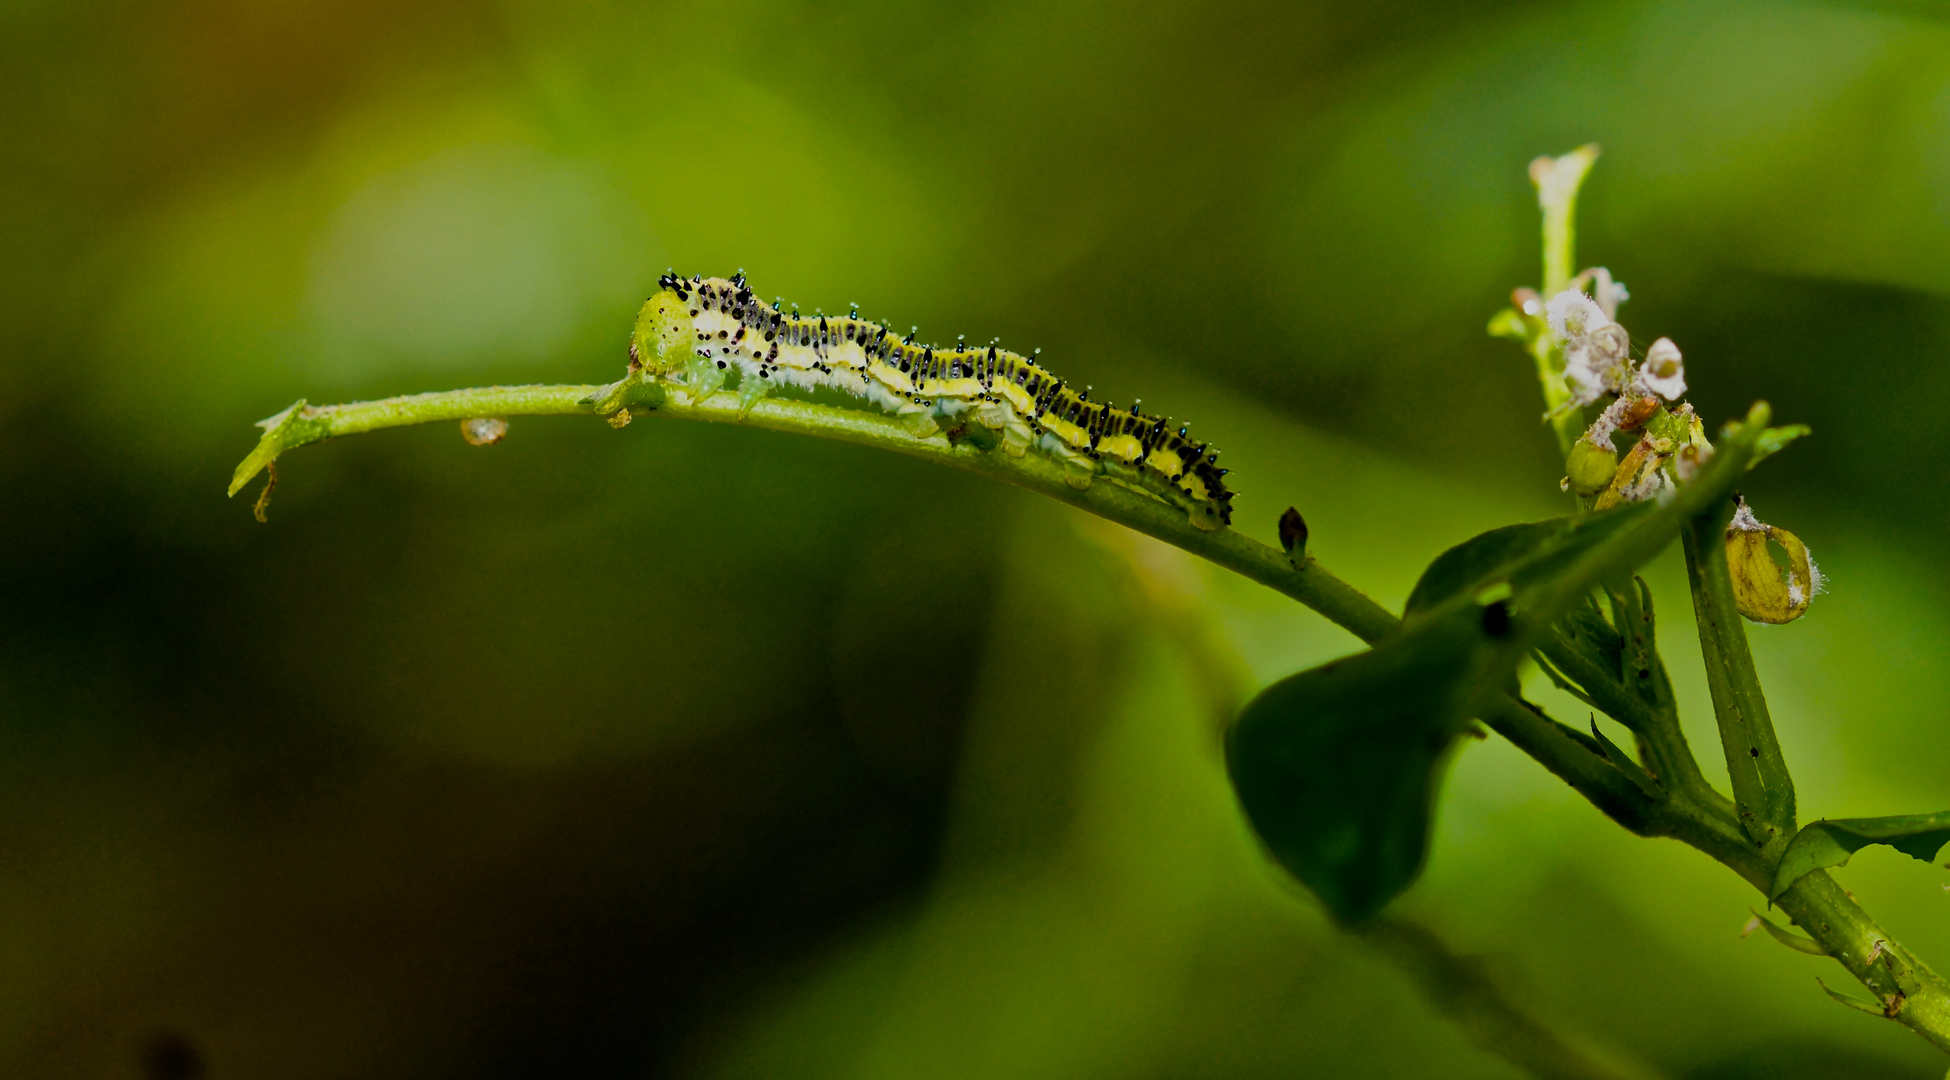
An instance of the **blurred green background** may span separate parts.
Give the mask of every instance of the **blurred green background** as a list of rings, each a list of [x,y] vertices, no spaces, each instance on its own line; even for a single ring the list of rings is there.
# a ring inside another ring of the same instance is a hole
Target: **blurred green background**
[[[1322,562],[1396,606],[1428,558],[1483,528],[1562,511],[1528,359],[1482,327],[1539,269],[1529,158],[1598,140],[1579,254],[1631,284],[1626,326],[1683,347],[1696,401],[1714,424],[1760,395],[1818,432],[1751,478],[1750,500],[1815,551],[1834,588],[1800,624],[1750,629],[1808,817],[1930,811],[1946,804],[1950,353],[1950,23],[1926,3],[902,3],[199,0],[168,4],[12,0],[1,6],[0,361],[0,1075],[31,1077],[1510,1077],[1262,859],[1229,800],[1215,734],[1228,700],[1355,644],[1303,608],[1034,496],[872,451],[723,426],[518,419],[502,446],[473,450],[448,426],[368,435],[292,455],[267,527],[220,493],[261,419],[302,396],[319,403],[498,381],[602,381],[620,374],[629,319],[659,272],[748,273],[761,293],[1026,348],[1120,402],[1138,396],[1226,448],[1242,530],[1265,539],[1289,502],[1305,511]],[[1400,906],[1491,966],[1538,1015],[1684,1077],[1938,1077],[1945,1062],[1921,1041],[1824,999],[1839,970],[1739,933],[1755,894],[1692,850],[1630,838],[1504,743],[1468,745],[1447,786],[1430,873]],[[1946,875],[1878,847],[1841,872],[1844,884],[1921,954],[1950,965]],[[1681,574],[1672,552],[1650,570],[1696,748],[1717,758]],[[1236,685],[1216,686],[1185,650],[1192,627],[1216,628]]]

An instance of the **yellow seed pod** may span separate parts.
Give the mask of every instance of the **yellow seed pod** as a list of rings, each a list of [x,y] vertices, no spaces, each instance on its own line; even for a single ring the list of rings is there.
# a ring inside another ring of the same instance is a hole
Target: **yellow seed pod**
[[[649,298],[639,311],[631,341],[631,354],[634,362],[652,375],[662,375],[682,366],[686,361],[694,345],[692,339],[695,333],[689,309],[673,290],[664,289]]]
[[[1803,543],[1790,532],[1759,522],[1743,504],[1726,532],[1726,555],[1739,613],[1752,621],[1782,625],[1804,615],[1819,585],[1819,575]],[[1769,541],[1779,545],[1788,559],[1785,568],[1777,563],[1768,548]]]
[[[1566,462],[1567,477],[1572,491],[1581,496],[1592,496],[1605,489],[1612,481],[1617,470],[1618,460],[1616,451],[1608,445],[1602,446],[1580,437],[1573,445]]]

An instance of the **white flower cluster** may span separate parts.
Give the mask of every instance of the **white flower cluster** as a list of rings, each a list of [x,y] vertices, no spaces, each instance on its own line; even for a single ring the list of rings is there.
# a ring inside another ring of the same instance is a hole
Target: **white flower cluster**
[[[1686,393],[1682,354],[1669,338],[1660,338],[1649,348],[1642,364],[1631,359],[1629,334],[1597,302],[1578,289],[1568,289],[1550,298],[1544,312],[1553,333],[1564,343],[1565,377],[1573,396],[1560,407],[1560,412],[1589,405],[1610,392],[1618,398],[1592,425],[1585,437],[1596,445],[1608,445],[1611,436],[1629,416],[1649,412],[1652,396],[1674,402]]]
[[[1661,338],[1649,349],[1643,366],[1631,360],[1629,334],[1590,297],[1577,289],[1567,289],[1548,300],[1545,313],[1552,331],[1563,342],[1566,362],[1565,377],[1574,394],[1566,408],[1587,406],[1608,392],[1625,397],[1653,394],[1673,402],[1686,392],[1682,358],[1677,346],[1667,338]]]

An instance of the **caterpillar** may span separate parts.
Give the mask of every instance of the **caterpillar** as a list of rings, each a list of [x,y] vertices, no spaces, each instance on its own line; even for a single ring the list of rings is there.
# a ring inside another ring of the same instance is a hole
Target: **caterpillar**
[[[966,431],[971,422],[997,435],[1003,451],[1018,458],[1032,448],[1063,463],[1071,486],[1085,488],[1099,474],[1183,508],[1192,524],[1207,531],[1230,524],[1232,497],[1212,447],[1192,440],[1186,427],[1172,428],[1168,419],[1094,400],[1043,369],[1034,359],[993,346],[944,348],[915,343],[913,334],[898,336],[883,324],[857,317],[808,316],[756,298],[742,272],[728,279],[665,274],[638,314],[629,349],[631,374],[676,382],[693,401],[720,391],[734,371],[742,410],[747,411],[776,388],[833,388],[895,414],[917,438]]]

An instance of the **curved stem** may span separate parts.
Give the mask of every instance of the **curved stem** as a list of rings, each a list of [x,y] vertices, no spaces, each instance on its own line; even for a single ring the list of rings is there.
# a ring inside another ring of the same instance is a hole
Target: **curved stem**
[[[1072,487],[1064,464],[1038,453],[1014,457],[939,435],[916,439],[894,416],[778,398],[762,400],[741,416],[738,395],[724,391],[694,403],[649,381],[628,386],[620,396],[628,413],[732,423],[871,446],[971,471],[1038,492],[1172,544],[1291,597],[1370,643],[1393,631],[1399,620],[1379,604],[1307,557],[1296,562],[1281,551],[1230,529],[1206,531],[1193,526],[1184,511],[1153,496],[1098,476],[1087,488]],[[476,388],[322,407],[299,403],[260,424],[266,429],[258,447],[237,468],[229,489],[233,496],[259,471],[289,449],[343,435],[424,423],[522,415],[597,415],[588,399],[609,389],[591,384]]]
[[[1897,1021],[1945,1052],[1950,1052],[1950,984],[1887,934],[1826,871],[1815,871],[1800,878],[1776,902],[1804,931],[1878,998],[1875,1003],[1884,1017]],[[1755,883],[1764,893],[1767,887],[1764,881]]]
[[[1376,920],[1356,933],[1412,978],[1430,1004],[1453,1020],[1475,1044],[1511,1062],[1531,1076],[1556,1080],[1650,1080],[1664,1074],[1644,1063],[1625,1058],[1548,1027],[1512,1000],[1476,958],[1455,953],[1427,927],[1397,915]]]
[[[320,407],[301,402],[260,424],[266,432],[232,477],[230,495],[290,449],[346,435],[416,424],[526,415],[599,415],[592,401],[602,393],[616,427],[638,414],[733,423],[872,446],[971,471],[1033,490],[1176,546],[1294,598],[1369,643],[1385,637],[1400,624],[1396,616],[1307,557],[1298,560],[1230,529],[1207,531],[1193,527],[1184,511],[1150,495],[1099,477],[1086,489],[1070,485],[1064,465],[1038,454],[1017,458],[938,435],[918,440],[893,417],[786,399],[763,400],[743,415],[736,394],[720,393],[696,403],[648,382],[623,386],[570,385],[487,387]],[[1550,719],[1512,696],[1499,696],[1484,710],[1483,720],[1635,834],[1677,838],[1727,865],[1764,892],[1768,886],[1770,863],[1731,821],[1682,792],[1659,802],[1649,798],[1608,762],[1585,735]],[[1777,901],[1811,936],[1877,995],[1885,1012],[1950,1051],[1950,986],[1885,934],[1823,871],[1803,878]]]

